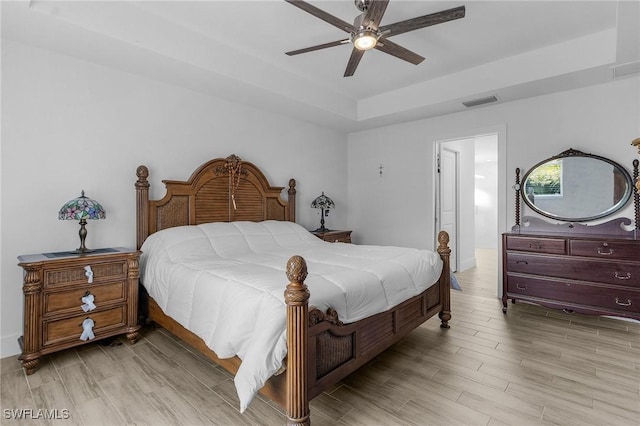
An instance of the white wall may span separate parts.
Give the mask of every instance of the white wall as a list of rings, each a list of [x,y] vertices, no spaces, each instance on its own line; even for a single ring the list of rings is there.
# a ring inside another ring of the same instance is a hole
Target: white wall
[[[475,248],[489,248],[494,249],[498,248],[498,200],[497,196],[498,180],[498,164],[497,159],[479,159],[476,156],[475,169],[475,173],[476,177],[474,181],[475,193]],[[481,145],[481,149],[493,151],[497,153],[498,147],[498,135],[485,135],[474,138],[476,149],[476,153]]]
[[[505,160],[501,161],[499,173],[506,173],[506,196],[505,209],[497,214],[507,218],[499,232],[504,231],[515,223],[514,198],[511,187],[515,178],[515,168],[519,167],[524,171],[541,160],[571,148],[606,156],[630,168],[633,158],[638,158],[629,143],[640,134],[640,78],[632,77],[605,84],[527,99],[519,101],[482,107],[454,114],[350,134],[348,170],[350,206],[348,224],[358,238],[358,242],[376,244],[393,244],[432,248],[434,239],[434,225],[433,144],[437,141],[459,137],[490,133],[492,128],[506,128],[506,145],[499,145]],[[376,175],[378,163],[384,163],[385,179],[379,179]],[[631,203],[616,216],[633,217]]]
[[[105,207],[108,219],[88,223],[87,247],[135,246],[135,170],[140,163],[150,167],[151,198],[159,198],[164,194],[160,179],[186,180],[192,171],[206,161],[234,153],[260,167],[273,185],[287,186],[290,177],[298,181],[297,219],[305,228],[315,229],[320,221],[310,203],[322,191],[331,195],[337,206],[329,218],[331,228],[345,228],[348,203],[346,187],[346,134],[225,101],[4,39],[2,45],[2,153],[1,157],[2,232],[0,357],[18,353],[17,337],[22,333],[22,271],[17,265],[17,255],[75,249],[79,246],[78,222],[57,220],[57,212],[64,202],[79,195],[82,188]]]

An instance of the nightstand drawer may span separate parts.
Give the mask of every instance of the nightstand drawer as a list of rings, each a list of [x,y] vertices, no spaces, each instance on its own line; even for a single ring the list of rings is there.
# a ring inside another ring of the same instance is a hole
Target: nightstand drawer
[[[126,301],[126,285],[124,281],[99,285],[85,285],[77,289],[53,292],[49,292],[45,294],[45,315],[62,314],[68,313],[73,314],[79,314],[84,312],[81,307],[83,304],[82,299],[88,292],[94,296],[94,303],[97,309],[109,304],[122,303]]]
[[[127,306],[123,305],[105,311],[84,313],[76,316],[55,321],[44,322],[43,346],[52,345],[68,340],[79,340],[83,332],[83,321],[87,318],[91,318],[94,322],[93,332],[98,339],[101,333],[105,333],[111,330],[115,330],[124,327],[127,321]]]
[[[335,243],[333,242],[351,243],[351,235],[352,231],[342,231],[337,230],[333,231],[326,231],[322,232],[318,231],[311,232],[319,238],[325,241]]]
[[[93,273],[93,283],[97,283],[106,281],[125,280],[126,278],[127,266],[126,261],[101,262],[97,259],[87,255],[83,262],[77,262],[71,267],[44,269],[43,283],[45,288],[57,287],[71,285],[80,285],[89,283],[86,274],[85,266],[89,266]]]

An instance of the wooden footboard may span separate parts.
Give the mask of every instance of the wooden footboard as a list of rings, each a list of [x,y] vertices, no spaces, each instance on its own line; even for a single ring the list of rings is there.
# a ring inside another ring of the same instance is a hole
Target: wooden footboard
[[[448,322],[451,318],[450,305],[450,289],[449,236],[444,230],[438,234],[439,245],[437,250],[443,262],[443,269],[438,282],[420,294],[387,311],[348,325],[343,325],[333,309],[324,312],[308,307],[309,292],[303,281],[307,274],[306,263],[302,257],[294,256],[287,263],[287,276],[290,282],[285,293],[287,308],[287,339],[288,343],[286,405],[287,425],[309,425],[309,401],[344,378],[394,344],[437,313],[441,320],[441,328],[449,328]]]

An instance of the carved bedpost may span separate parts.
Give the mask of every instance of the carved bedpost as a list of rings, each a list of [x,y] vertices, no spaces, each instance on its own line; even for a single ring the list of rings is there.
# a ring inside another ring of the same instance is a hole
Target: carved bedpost
[[[289,221],[295,222],[296,195],[296,179],[290,179],[289,182],[288,196],[289,210]]]
[[[308,311],[309,291],[303,280],[307,277],[307,268],[305,260],[300,256],[292,256],[287,263],[287,277],[290,282],[287,286],[284,294],[287,307],[287,343],[288,347],[287,362],[287,388],[286,405],[287,425],[310,425],[307,367],[308,353]]]
[[[440,328],[449,328],[448,322],[451,318],[450,303],[450,290],[451,286],[450,267],[450,255],[451,251],[448,246],[449,240],[449,234],[445,231],[440,231],[438,235],[438,246],[437,251],[443,262],[443,270],[440,279],[440,295],[442,303],[442,310],[439,314],[441,321]]]
[[[516,179],[514,187],[515,193],[515,212],[516,216],[515,219],[516,225],[519,229],[520,225],[520,219],[521,215],[520,208],[520,193],[521,189],[520,182],[520,168],[516,168]]]
[[[136,192],[136,207],[137,211],[136,220],[136,242],[138,251],[149,234],[149,189],[150,185],[147,179],[149,175],[148,168],[143,165],[137,167],[136,174],[138,178],[135,184]]]
[[[42,340],[42,321],[41,314],[42,310],[40,306],[43,302],[43,298],[42,291],[43,287],[42,264],[30,264],[22,265],[25,271],[23,287],[24,301],[24,336],[19,339],[20,345],[22,348],[22,353],[19,357],[27,375],[33,374],[38,368],[40,364],[40,343]]]
[[[639,164],[639,160],[634,158],[633,163],[633,181],[635,184],[635,191],[633,192],[634,208],[634,213],[635,227],[636,231],[640,229],[640,188],[639,169],[638,171]],[[640,146],[640,138],[636,139]]]

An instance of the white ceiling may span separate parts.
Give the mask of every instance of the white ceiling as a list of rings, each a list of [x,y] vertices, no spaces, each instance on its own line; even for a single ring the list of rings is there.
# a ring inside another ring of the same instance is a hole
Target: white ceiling
[[[2,3],[2,36],[205,93],[279,112],[343,130],[357,130],[464,110],[461,102],[493,94],[502,102],[608,81],[614,77],[612,66],[640,60],[640,1],[419,1],[391,0],[382,21],[383,25],[463,5],[467,8],[465,18],[398,35],[391,40],[427,58],[416,66],[375,50],[366,52],[354,76],[342,77],[352,46],[346,45],[289,57],[284,52],[344,38],[346,33],[282,0],[242,1],[159,1],[123,2],[21,0]],[[314,5],[350,23],[359,12],[351,0],[309,0]]]

